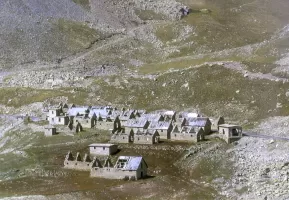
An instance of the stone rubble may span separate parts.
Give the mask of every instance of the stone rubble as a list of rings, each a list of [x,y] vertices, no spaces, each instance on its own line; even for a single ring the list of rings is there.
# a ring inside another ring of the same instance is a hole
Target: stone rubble
[[[289,142],[275,139],[243,137],[233,149],[228,150],[227,153],[233,153],[235,162],[235,171],[231,184],[226,184],[223,188],[223,194],[229,197],[238,197],[238,199],[255,199],[282,200],[289,199],[289,156],[288,152],[289,146]],[[273,117],[275,118],[270,118],[260,124],[258,128],[251,131],[276,137],[288,137],[289,133],[288,124],[289,117]],[[227,187],[231,188],[229,193]]]

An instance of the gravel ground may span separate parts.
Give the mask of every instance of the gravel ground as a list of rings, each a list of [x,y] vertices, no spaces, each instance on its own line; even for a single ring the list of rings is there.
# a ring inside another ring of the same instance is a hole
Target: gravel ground
[[[289,199],[289,157],[288,152],[289,146],[289,142],[270,139],[256,138],[244,137],[238,142],[239,143],[226,153],[233,153],[236,162],[235,166],[236,170],[231,183],[227,185],[223,188],[225,195],[232,198],[245,199],[263,199],[282,200]],[[263,121],[257,128],[251,131],[272,136],[287,137],[289,136],[288,123],[289,117],[274,117]]]

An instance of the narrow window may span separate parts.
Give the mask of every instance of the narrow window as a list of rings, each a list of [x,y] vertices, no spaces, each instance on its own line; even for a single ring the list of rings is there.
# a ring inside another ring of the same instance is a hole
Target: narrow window
[[[105,150],[105,147],[103,147],[103,150]]]

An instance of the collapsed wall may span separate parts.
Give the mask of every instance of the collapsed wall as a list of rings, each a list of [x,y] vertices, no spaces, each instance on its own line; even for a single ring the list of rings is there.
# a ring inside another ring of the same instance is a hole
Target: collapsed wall
[[[86,154],[85,153],[83,160],[81,157],[79,153],[80,152],[77,152],[75,160],[71,152],[68,152],[64,161],[64,168],[76,170],[86,171],[90,171],[93,167],[101,167],[100,161],[95,157],[94,157],[92,161],[91,158]]]

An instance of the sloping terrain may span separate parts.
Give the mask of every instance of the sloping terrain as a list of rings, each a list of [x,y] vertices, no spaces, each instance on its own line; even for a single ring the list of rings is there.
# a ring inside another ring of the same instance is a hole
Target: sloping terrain
[[[253,163],[249,172],[239,175],[238,167],[248,153],[253,155],[247,160],[262,155],[259,160],[266,159],[263,151],[285,152],[288,145],[271,141],[243,138],[236,147],[228,146],[218,140],[209,140],[199,145],[177,144],[162,144],[151,150],[123,146],[123,153],[145,156],[150,166],[150,174],[155,177],[138,182],[124,182],[88,179],[86,173],[70,172],[62,169],[62,161],[68,150],[79,151],[85,154],[87,144],[94,142],[106,142],[110,136],[106,132],[90,131],[74,136],[63,134],[47,139],[43,135],[40,122],[23,123],[14,117],[26,114],[40,116],[42,104],[56,104],[61,101],[66,101],[80,105],[112,105],[152,111],[157,109],[196,110],[210,117],[224,116],[227,121],[243,125],[244,129],[256,127],[261,120],[262,132],[276,128],[273,121],[265,118],[277,116],[281,119],[289,113],[289,50],[289,2],[285,0],[272,1],[268,0],[149,0],[52,0],[48,1],[36,0],[0,0],[0,114],[7,118],[0,118],[0,197],[9,197],[15,195],[40,195],[33,199],[89,199],[97,197],[105,199],[210,199],[265,198],[266,192],[258,194],[254,188],[266,188],[271,192],[277,188],[268,179],[264,187],[247,178],[261,164]],[[276,159],[270,154],[273,158],[267,160],[258,171],[263,172],[267,165],[272,168],[270,176],[280,171],[271,162],[283,160],[286,164],[286,156]],[[191,14],[181,17],[179,9],[185,6],[191,7]],[[269,194],[268,198],[277,199],[286,193]],[[246,149],[246,145],[252,148],[257,144],[263,146],[257,151]],[[251,184],[251,188],[243,185],[247,182]],[[279,131],[267,131],[273,135]],[[247,166],[241,163],[241,170]]]

